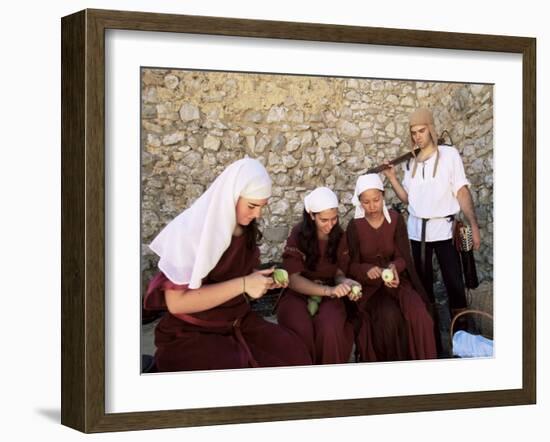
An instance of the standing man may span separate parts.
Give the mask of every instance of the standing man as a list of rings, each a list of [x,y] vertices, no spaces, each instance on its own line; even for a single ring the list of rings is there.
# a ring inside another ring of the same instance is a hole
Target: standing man
[[[459,255],[452,241],[454,217],[461,209],[472,229],[474,250],[478,250],[480,246],[480,233],[469,188],[470,184],[465,175],[463,163],[457,150],[453,146],[439,145],[432,112],[426,108],[419,108],[409,116],[410,137],[413,150],[419,146],[420,152],[406,163],[402,185],[398,180],[393,164],[383,174],[388,178],[398,197],[403,203],[408,204],[408,234],[410,239],[415,265],[432,303],[434,303],[432,253],[436,254],[449,301],[452,318],[467,307],[463,278]]]

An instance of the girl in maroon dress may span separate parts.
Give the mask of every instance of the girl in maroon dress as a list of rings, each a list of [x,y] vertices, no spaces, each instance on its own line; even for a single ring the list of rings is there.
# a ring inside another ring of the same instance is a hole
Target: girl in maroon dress
[[[428,311],[429,301],[414,268],[412,261],[406,227],[403,219],[398,212],[386,208],[384,200],[384,188],[380,177],[375,174],[359,176],[352,201],[356,207],[355,218],[349,222],[346,234],[350,249],[350,260],[349,275],[359,281],[363,286],[363,297],[356,303],[360,327],[357,342],[361,361],[382,361],[416,359],[429,359],[437,357],[432,319]]]
[[[342,298],[349,296],[355,300],[350,287],[359,283],[346,278],[342,270],[347,268],[349,257],[345,237],[338,223],[338,201],[336,195],[327,187],[319,187],[305,197],[302,222],[294,227],[287,241],[283,254],[283,267],[289,272],[289,287],[282,295],[277,306],[277,317],[280,324],[298,334],[307,347],[315,364],[345,363],[349,361],[353,343],[353,329],[351,323],[347,322],[346,308]],[[321,302],[312,305],[316,299]]]
[[[250,309],[248,298],[259,299],[268,289],[280,287],[271,277],[273,269],[254,271],[259,264],[259,250],[256,244],[260,236],[255,220],[259,217],[271,194],[271,181],[264,167],[256,160],[245,158],[230,165],[195,203],[166,226],[149,246],[160,257],[159,264],[160,272],[151,281],[144,302],[145,308],[154,310],[163,309],[168,310],[155,329],[155,362],[157,371],[174,371],[298,365],[310,364],[311,360],[303,343],[289,331],[262,319]]]

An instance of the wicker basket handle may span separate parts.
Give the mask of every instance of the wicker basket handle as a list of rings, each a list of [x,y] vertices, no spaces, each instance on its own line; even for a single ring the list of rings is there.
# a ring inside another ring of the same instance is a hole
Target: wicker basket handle
[[[457,319],[462,316],[468,314],[475,314],[479,315],[484,316],[492,320],[493,320],[493,316],[490,314],[486,312],[480,310],[472,309],[468,309],[462,311],[454,316],[451,322],[450,329],[449,337],[450,341],[450,347],[452,350],[453,344],[453,340],[454,330],[455,324]]]

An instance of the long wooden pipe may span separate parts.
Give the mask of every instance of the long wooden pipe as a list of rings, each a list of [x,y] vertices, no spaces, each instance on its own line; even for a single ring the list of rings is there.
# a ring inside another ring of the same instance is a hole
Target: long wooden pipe
[[[367,174],[375,173],[379,173],[385,169],[389,168],[389,165],[395,165],[399,164],[408,160],[419,153],[421,149],[417,147],[415,150],[407,153],[396,158],[392,160],[387,164],[384,164],[376,166],[367,170]],[[413,154],[414,151],[414,156]]]

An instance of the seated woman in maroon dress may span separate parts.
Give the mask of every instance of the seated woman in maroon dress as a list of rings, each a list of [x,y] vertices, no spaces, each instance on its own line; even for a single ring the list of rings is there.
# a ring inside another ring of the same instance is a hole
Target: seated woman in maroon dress
[[[359,283],[346,278],[342,270],[347,268],[349,257],[345,237],[338,221],[338,199],[332,191],[325,187],[319,187],[304,198],[303,221],[294,227],[287,241],[283,254],[283,266],[289,273],[289,288],[285,290],[277,305],[277,318],[279,323],[299,335],[308,348],[314,363],[319,364],[347,363],[349,360],[353,344],[353,329],[351,323],[347,322],[346,308],[342,298],[353,295],[350,287]]]
[[[378,174],[369,174],[359,177],[352,201],[356,208],[355,216],[348,225],[346,234],[350,250],[349,275],[358,281],[363,285],[363,296],[357,303],[360,328],[357,341],[361,361],[385,361],[415,359],[429,359],[437,357],[433,327],[433,322],[428,310],[429,301],[413,265],[405,222],[398,212],[386,208],[384,200],[384,187]]]
[[[155,362],[157,371],[174,371],[298,365],[312,364],[307,350],[298,337],[278,325],[267,322],[250,309],[247,296],[257,300],[269,289],[279,287],[270,276],[274,269],[254,271],[259,264],[259,250],[256,243],[260,235],[255,222],[271,194],[271,181],[264,167],[256,160],[246,158],[229,165],[200,198],[165,227],[149,246],[160,258],[158,265],[161,271],[150,283],[144,302],[145,309],[168,309],[155,329]]]

